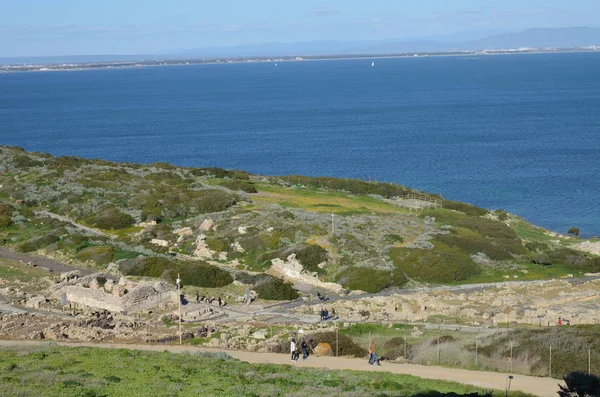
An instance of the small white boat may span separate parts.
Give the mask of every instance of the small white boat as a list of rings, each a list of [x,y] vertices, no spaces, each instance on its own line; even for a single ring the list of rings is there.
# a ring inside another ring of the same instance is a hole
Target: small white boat
[[[375,64],[374,60],[371,65],[373,67]]]

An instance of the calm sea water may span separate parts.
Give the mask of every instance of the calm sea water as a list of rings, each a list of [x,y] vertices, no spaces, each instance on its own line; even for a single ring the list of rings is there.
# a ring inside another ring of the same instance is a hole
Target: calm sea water
[[[492,209],[503,208],[553,230],[564,232],[571,226],[579,226],[585,235],[600,235],[600,53],[387,59],[369,60],[318,61],[187,66],[67,72],[0,74],[0,144],[21,146],[29,150],[130,162],[168,162],[185,166],[218,166],[271,175],[298,174],[360,178],[382,181],[391,181]]]

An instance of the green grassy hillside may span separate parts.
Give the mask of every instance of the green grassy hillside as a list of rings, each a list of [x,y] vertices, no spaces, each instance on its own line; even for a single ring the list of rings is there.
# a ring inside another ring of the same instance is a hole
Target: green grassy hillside
[[[261,272],[269,268],[274,257],[284,259],[294,253],[307,271],[326,281],[338,282],[348,288],[375,292],[387,287],[419,283],[463,283],[501,280],[506,271],[523,270],[523,279],[543,278],[600,271],[600,258],[573,249],[573,245],[583,240],[574,237],[555,236],[505,211],[490,211],[393,184],[331,178],[287,177],[266,177],[215,168],[187,168],[158,163],[141,165],[29,153],[18,148],[0,147],[0,243],[22,252],[39,252],[100,269],[110,262],[124,263],[140,256],[163,258],[153,266],[135,267],[136,275],[172,277],[173,270],[190,272],[193,279],[208,278],[215,286],[233,280],[210,268],[209,260],[227,266],[236,260],[235,278],[243,270]],[[198,234],[204,234],[208,255],[192,263],[177,260],[195,253]],[[423,204],[435,203],[436,207],[417,212],[401,205],[403,196]],[[214,221],[214,227],[200,231],[199,225],[208,218]],[[179,235],[173,232],[184,227],[192,228],[193,234]],[[156,221],[155,226],[139,226],[142,221]],[[71,222],[90,227],[91,231],[76,227]],[[166,247],[152,243],[157,239],[166,242]]]
[[[413,376],[351,371],[331,371],[324,369],[306,369],[289,366],[249,364],[230,358],[226,353],[202,354],[179,354],[105,349],[44,347],[25,349],[0,349],[0,381],[3,396],[61,396],[115,397],[122,396],[296,396],[318,395],[339,396],[358,396],[367,395],[390,396],[455,396],[476,396],[485,393],[482,389],[450,382],[421,379]],[[511,396],[527,396],[518,392],[511,392]],[[496,392],[493,396],[501,396],[503,392]]]

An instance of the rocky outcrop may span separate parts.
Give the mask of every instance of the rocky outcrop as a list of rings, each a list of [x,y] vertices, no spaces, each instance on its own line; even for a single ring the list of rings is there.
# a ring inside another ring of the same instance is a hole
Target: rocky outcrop
[[[306,289],[307,285],[309,287],[340,293],[344,288],[339,284],[320,281],[318,278],[308,273],[304,270],[302,265],[296,258],[295,254],[290,254],[285,261],[278,258],[272,259],[272,265],[266,273],[283,279],[292,282],[298,289]]]

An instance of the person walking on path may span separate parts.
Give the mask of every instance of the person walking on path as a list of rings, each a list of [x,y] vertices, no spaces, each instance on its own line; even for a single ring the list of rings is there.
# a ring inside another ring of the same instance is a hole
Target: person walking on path
[[[303,340],[301,344],[302,356],[304,362],[308,357],[308,346],[305,340]]]
[[[368,350],[369,354],[369,361],[368,361],[370,365],[374,365],[376,362],[379,367],[381,365],[380,362],[380,361],[376,354],[376,343],[373,341],[370,346]]]
[[[294,337],[291,341],[290,346],[291,357],[291,361],[297,361],[298,357],[298,354],[296,350],[297,349],[296,344],[295,338]]]

